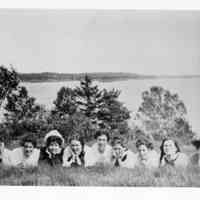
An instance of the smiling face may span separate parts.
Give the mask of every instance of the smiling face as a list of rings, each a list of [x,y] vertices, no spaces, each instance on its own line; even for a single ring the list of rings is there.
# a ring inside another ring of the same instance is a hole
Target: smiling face
[[[82,146],[80,141],[76,140],[72,140],[70,143],[71,150],[72,150],[74,154],[79,155],[80,154],[82,150]]]
[[[163,149],[164,153],[167,155],[173,155],[177,153],[177,147],[175,146],[175,142],[172,140],[167,140],[164,142]]]
[[[50,143],[48,147],[49,152],[53,154],[54,155],[60,153],[61,149],[60,145],[56,142],[54,141]]]
[[[124,149],[121,144],[116,144],[113,146],[113,150],[116,157],[119,158],[123,155],[124,151]]]
[[[27,158],[28,157],[32,154],[34,149],[34,145],[30,142],[25,142],[24,145],[24,154]]]
[[[138,149],[139,156],[141,159],[142,160],[146,160],[148,157],[148,153],[149,151],[147,147],[145,147],[147,146],[143,144],[139,146]]]
[[[103,153],[105,151],[106,147],[108,141],[106,140],[108,140],[106,135],[100,135],[99,137],[98,135],[97,142],[99,152]]]

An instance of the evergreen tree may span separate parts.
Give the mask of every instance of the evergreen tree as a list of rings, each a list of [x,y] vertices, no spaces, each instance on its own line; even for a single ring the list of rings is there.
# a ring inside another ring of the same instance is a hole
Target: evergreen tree
[[[54,100],[55,110],[54,108],[53,113],[58,114],[61,116],[65,115],[66,114],[73,115],[77,110],[77,108],[76,95],[74,90],[70,88],[66,87],[62,87],[57,94],[57,97],[55,101]]]
[[[77,103],[80,110],[82,112],[88,117],[95,121],[98,109],[102,101],[101,96],[101,92],[98,87],[99,86],[95,85],[93,87],[92,81],[89,76],[86,75],[82,81],[81,79],[80,86],[81,87],[77,87],[75,90],[77,98]]]
[[[127,133],[128,129],[128,126],[127,121],[130,117],[130,113],[126,107],[118,100],[120,93],[120,91],[114,89],[110,91],[109,91],[105,89],[102,92],[102,98],[101,102],[102,102],[99,108],[99,110],[97,114],[98,119],[102,121],[104,123],[102,124],[108,125],[111,130],[118,129],[121,134],[123,134]]]
[[[54,119],[56,117],[60,118],[61,116],[64,120],[66,113],[72,117],[76,114],[79,113],[82,115],[93,124],[94,128],[106,128],[112,130],[117,130],[122,134],[126,134],[129,130],[127,121],[130,117],[130,113],[124,105],[118,100],[121,91],[114,89],[110,91],[106,90],[107,89],[100,90],[97,85],[93,85],[92,79],[86,75],[83,80],[80,81],[80,86],[75,88],[74,90],[69,88],[61,88],[57,95],[57,99],[53,102],[56,106],[54,111],[53,109],[53,113],[61,114],[59,115],[54,115]]]

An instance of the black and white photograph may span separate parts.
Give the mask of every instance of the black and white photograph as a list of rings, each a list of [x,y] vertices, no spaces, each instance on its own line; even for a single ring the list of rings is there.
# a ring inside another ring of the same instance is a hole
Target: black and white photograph
[[[200,10],[161,10],[77,9],[0,9],[0,182],[1,186],[82,186],[157,187],[200,187],[200,181]]]

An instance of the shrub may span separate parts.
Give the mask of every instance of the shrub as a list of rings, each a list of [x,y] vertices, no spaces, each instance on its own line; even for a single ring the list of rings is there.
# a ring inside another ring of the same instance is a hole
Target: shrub
[[[142,92],[142,103],[137,112],[136,117],[142,124],[142,128],[147,134],[151,134],[155,139],[161,139],[168,136],[171,137],[179,137],[183,138],[187,140],[192,137],[192,132],[188,122],[186,119],[187,110],[183,102],[179,98],[177,94],[174,94],[167,90],[161,87],[151,87],[149,91]]]
[[[63,87],[58,91],[56,100],[53,102],[55,106],[55,110],[54,108],[53,113],[59,113],[61,115],[70,114],[68,115],[73,115],[77,110],[77,105],[75,91],[72,89],[67,87]]]
[[[79,134],[85,138],[85,140],[89,141],[89,140],[93,139],[94,136],[96,131],[96,127],[91,123],[91,120],[81,113],[79,112],[78,112],[73,115],[66,115],[61,117],[58,115],[50,115],[52,116],[48,119],[48,123],[51,124],[52,128],[57,130],[63,135],[65,139],[68,139],[70,136],[78,133]]]
[[[16,72],[13,68],[9,70],[9,69],[3,66],[0,66],[0,109],[2,105],[7,96],[8,95],[14,90],[16,90],[20,81],[20,80],[17,73]]]

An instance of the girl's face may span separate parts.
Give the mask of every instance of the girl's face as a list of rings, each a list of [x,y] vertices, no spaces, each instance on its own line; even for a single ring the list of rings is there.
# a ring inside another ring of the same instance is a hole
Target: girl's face
[[[60,145],[56,142],[51,142],[49,146],[48,147],[49,152],[55,155],[56,154],[60,153],[61,149]]]
[[[140,145],[138,148],[139,157],[143,160],[146,160],[148,156],[148,152],[149,152],[147,147],[145,146],[147,145]]]
[[[76,140],[72,140],[70,144],[71,148],[72,151],[77,155],[79,155],[80,154],[82,150],[82,146],[80,141]]]
[[[101,152],[104,152],[107,144],[107,136],[105,135],[100,135],[97,139],[98,150]]]
[[[113,146],[113,150],[116,157],[119,158],[123,155],[124,151],[124,149],[121,144],[116,144]]]
[[[168,155],[172,155],[177,153],[177,149],[173,140],[167,140],[164,142],[163,149],[165,154]]]
[[[33,153],[34,147],[32,143],[30,142],[25,142],[24,145],[24,154],[27,158],[28,157]]]

